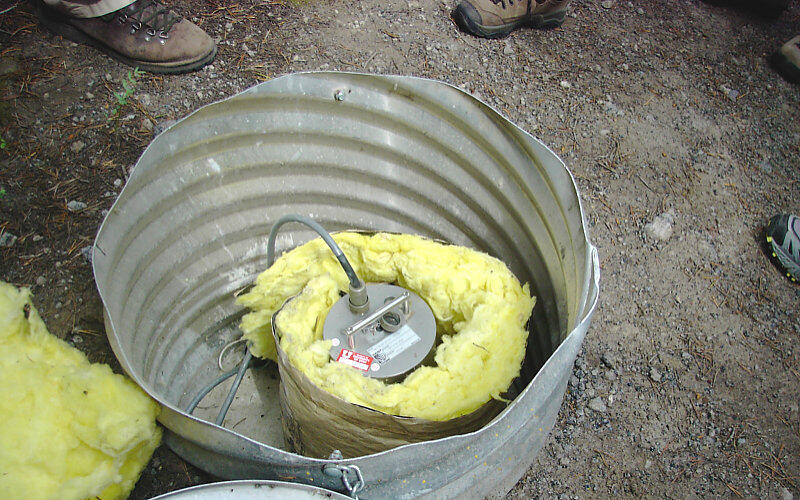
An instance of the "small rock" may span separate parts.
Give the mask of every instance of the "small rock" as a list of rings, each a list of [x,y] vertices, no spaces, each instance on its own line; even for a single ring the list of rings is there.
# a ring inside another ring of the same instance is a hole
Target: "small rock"
[[[44,239],[44,237],[40,235],[36,234],[34,236],[33,234],[32,241],[34,242],[38,242]]]
[[[731,100],[734,101],[739,97],[740,93],[736,90],[732,89],[724,84],[719,87],[721,92],[727,97]]]
[[[152,132],[154,129],[154,125],[152,121],[148,118],[143,118],[141,122],[141,128],[148,132]]]
[[[689,353],[685,351],[681,354],[682,359],[689,361],[692,359],[692,355]]]
[[[599,132],[601,136],[606,136],[610,134],[610,130],[608,129],[601,129]]]
[[[234,26],[233,23],[229,22],[228,21],[225,25],[225,30],[229,32],[232,31]]]
[[[640,15],[644,15],[645,11],[640,7],[635,11]]]
[[[78,212],[83,210],[87,208],[87,204],[83,202],[75,200],[74,200],[67,202],[67,209],[72,212]]]
[[[652,366],[649,373],[650,379],[657,383],[662,381],[662,376],[659,371],[655,368]]]
[[[617,379],[616,373],[612,370],[608,370],[604,373],[604,377],[609,381],[613,381],[612,382]]]
[[[649,460],[646,460],[644,465],[645,469],[649,469],[653,465],[652,461],[648,459]]]
[[[562,457],[559,461],[560,465],[564,466],[564,467],[568,466],[570,462],[568,458],[566,457]]]
[[[113,185],[115,188],[119,188],[122,184],[122,180],[118,178],[114,180]]]
[[[86,247],[81,248],[80,252],[86,261],[91,264],[92,262],[92,246],[84,246]]]
[[[93,93],[89,92],[87,92],[85,96],[87,100],[91,100],[94,99],[95,95]]]
[[[571,88],[571,84],[567,81],[566,80],[562,80],[560,83],[560,86],[565,89],[569,89]]]
[[[793,495],[787,488],[783,487],[781,490],[781,494],[782,500],[793,500]]]
[[[601,354],[600,358],[603,363],[609,368],[615,369],[614,368],[616,367],[617,361],[615,357],[610,353],[609,352],[605,352]]]
[[[591,410],[598,412],[606,412],[607,408],[602,398],[600,397],[594,397],[589,401],[588,405]]]
[[[605,112],[612,115],[621,116],[625,113],[615,104],[609,100],[602,100],[598,102],[602,105]]]
[[[610,9],[614,7],[614,1],[610,0],[606,0],[601,2],[601,6],[605,9]]]
[[[70,148],[72,152],[77,154],[78,153],[85,147],[85,143],[82,141],[78,140],[78,141],[73,142]]]
[[[47,282],[46,278],[43,276],[38,276],[35,281],[38,286],[44,286]]]
[[[649,238],[661,241],[665,241],[669,240],[673,233],[672,227],[674,222],[674,217],[669,213],[665,213],[658,216],[651,222],[645,226],[645,232]]]
[[[504,47],[503,52],[506,55],[513,55],[515,52],[513,46],[512,48],[511,42],[507,40]]]
[[[12,247],[16,242],[18,238],[13,234],[7,231],[3,231],[0,235],[0,247]]]

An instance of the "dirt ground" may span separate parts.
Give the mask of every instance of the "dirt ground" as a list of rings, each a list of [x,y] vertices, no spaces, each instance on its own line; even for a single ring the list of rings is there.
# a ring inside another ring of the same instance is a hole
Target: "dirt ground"
[[[548,31],[521,30],[504,40],[487,41],[459,33],[448,16],[452,0],[391,0],[349,3],[326,0],[302,3],[255,0],[177,0],[170,4],[196,21],[219,41],[217,61],[197,73],[178,76],[129,75],[130,69],[87,47],[79,46],[40,29],[27,3],[0,2],[0,36],[0,279],[33,289],[38,307],[52,332],[86,352],[92,360],[116,364],[104,334],[101,307],[85,251],[139,155],[159,129],[202,105],[232,95],[269,78],[296,71],[320,69],[415,75],[444,80],[471,92],[550,145],[567,163],[579,183],[593,240],[601,255],[601,302],[574,371],[556,427],[527,474],[509,494],[509,498],[660,497],[732,496],[786,498],[800,495],[800,315],[800,287],[783,276],[762,251],[763,225],[774,212],[800,212],[800,86],[785,83],[767,64],[769,54],[800,30],[800,5],[794,3],[777,18],[763,18],[734,8],[690,0],[576,0],[563,27]],[[131,496],[141,498],[214,480],[161,446]],[[127,78],[132,90],[125,100],[116,97]],[[659,234],[645,228],[654,220],[662,226]]]

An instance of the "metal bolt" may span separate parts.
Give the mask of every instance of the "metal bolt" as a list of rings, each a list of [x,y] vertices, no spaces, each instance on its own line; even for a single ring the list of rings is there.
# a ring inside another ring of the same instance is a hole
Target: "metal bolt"
[[[340,102],[344,100],[345,96],[345,95],[344,91],[340,89],[341,90],[337,90],[334,95],[335,100]]]

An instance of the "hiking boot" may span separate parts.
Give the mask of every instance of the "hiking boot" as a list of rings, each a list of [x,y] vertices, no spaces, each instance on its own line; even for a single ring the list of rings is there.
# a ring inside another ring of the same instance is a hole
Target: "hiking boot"
[[[796,83],[800,83],[800,35],[793,38],[786,43],[773,55],[772,62],[778,72],[788,81]]]
[[[772,254],[784,269],[787,276],[793,281],[800,280],[800,218],[793,215],[781,214],[771,218],[766,230],[766,241],[771,250]]]
[[[462,30],[477,36],[487,38],[501,38],[506,36],[512,31],[523,26],[529,26],[535,28],[550,28],[559,26],[564,20],[569,0],[462,0],[452,13],[453,19]]]
[[[37,14],[42,24],[52,31],[72,41],[91,45],[126,64],[154,73],[182,73],[199,69],[212,61],[216,54],[216,46],[212,39],[199,27],[153,0],[138,0],[126,7],[103,16],[90,18],[76,18],[65,15],[47,6],[40,0],[36,0]]]

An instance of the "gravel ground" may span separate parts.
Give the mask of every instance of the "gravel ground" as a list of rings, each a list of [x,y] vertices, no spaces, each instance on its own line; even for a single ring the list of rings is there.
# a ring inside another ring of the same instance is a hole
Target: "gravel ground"
[[[774,212],[800,212],[800,87],[786,83],[768,66],[768,55],[800,29],[800,5],[794,3],[777,18],[761,18],[736,9],[692,0],[575,1],[563,27],[547,31],[522,30],[501,41],[480,40],[457,31],[449,17],[452,4],[435,0],[388,0],[378,3],[183,0],[170,3],[218,38],[218,60],[198,73],[166,77],[138,74],[95,51],[42,31],[26,3],[5,2],[0,18],[0,279],[31,287],[50,330],[98,360],[118,367],[104,335],[100,305],[85,252],[135,161],[157,131],[202,105],[232,95],[268,78],[295,71],[325,69],[415,75],[444,80],[478,96],[545,142],[565,160],[577,179],[602,267],[601,304],[576,365],[556,427],[532,467],[509,494],[509,498],[627,496],[687,497],[726,496],[789,498],[800,495],[800,346],[800,288],[784,278],[762,250],[763,225]],[[161,446],[131,497],[142,498],[213,479]],[[134,90],[126,99],[116,98],[127,78]]]

